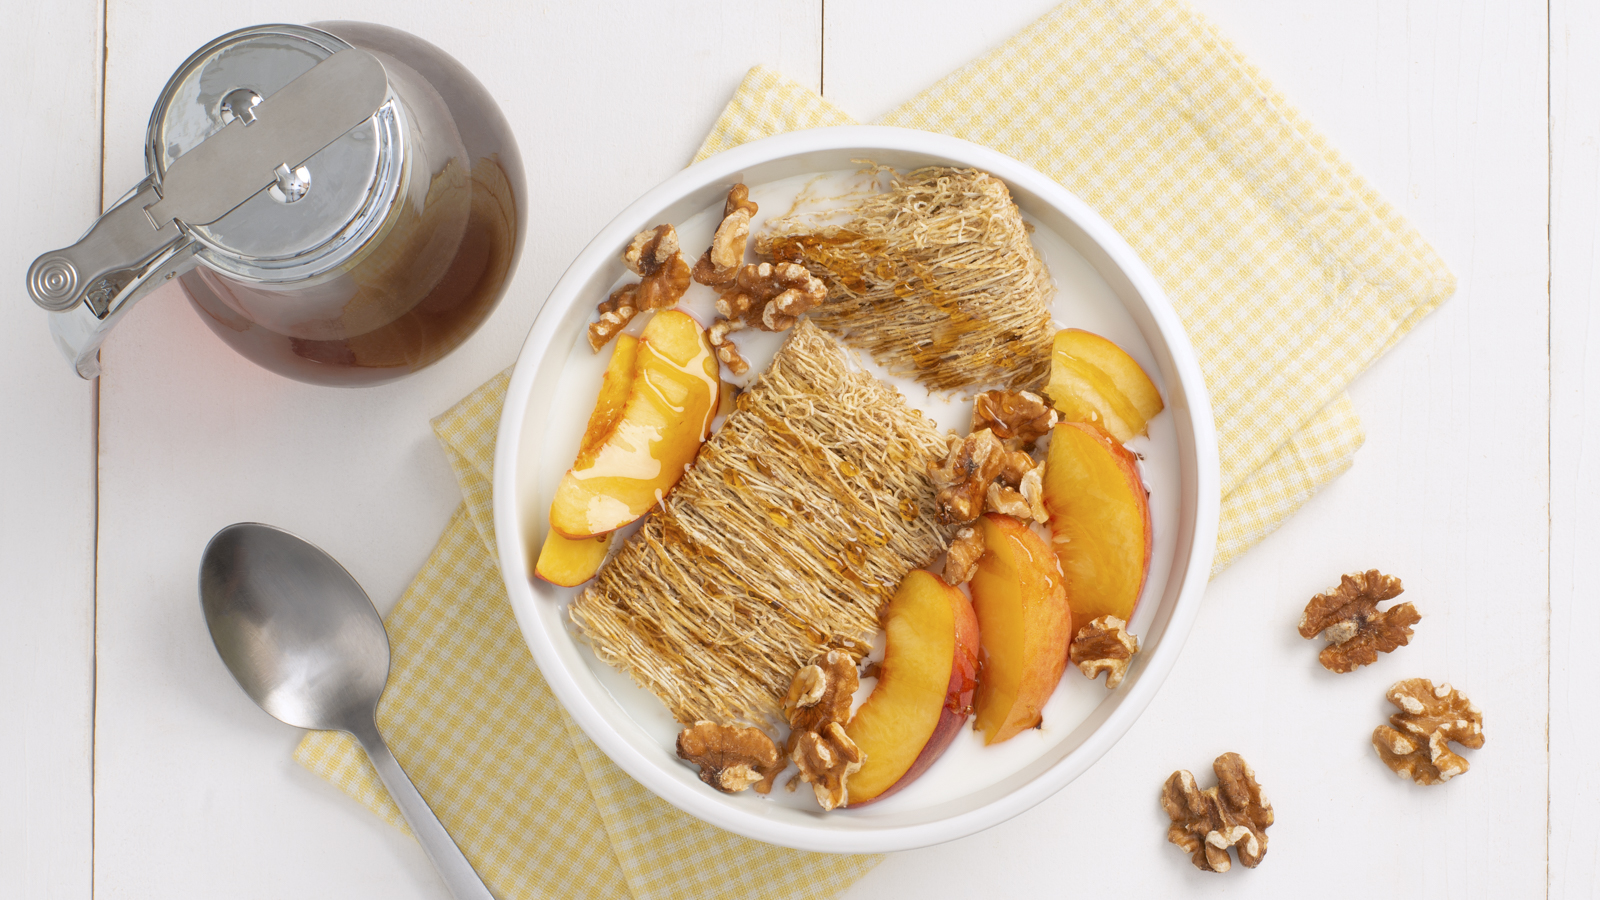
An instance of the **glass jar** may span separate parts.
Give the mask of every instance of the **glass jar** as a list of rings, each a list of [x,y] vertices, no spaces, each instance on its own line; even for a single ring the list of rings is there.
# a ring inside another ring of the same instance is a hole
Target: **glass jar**
[[[53,310],[52,329],[85,378],[98,373],[96,350],[111,326],[148,290],[175,277],[211,329],[233,348],[266,368],[302,381],[339,385],[374,384],[422,369],[458,346],[484,321],[502,296],[520,252],[526,205],[521,160],[509,126],[481,84],[458,62],[433,45],[395,29],[355,21],[304,26],[268,25],[233,32],[200,49],[172,76],[152,115],[146,147],[147,178],[99,220],[76,246],[41,257],[30,270],[29,287],[36,301]]]

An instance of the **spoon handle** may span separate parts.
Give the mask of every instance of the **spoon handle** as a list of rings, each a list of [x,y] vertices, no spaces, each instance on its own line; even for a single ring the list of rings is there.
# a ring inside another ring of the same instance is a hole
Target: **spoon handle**
[[[351,732],[362,745],[393,800],[399,808],[414,834],[441,876],[455,900],[495,900],[492,895],[433,811],[390,751],[373,722]]]

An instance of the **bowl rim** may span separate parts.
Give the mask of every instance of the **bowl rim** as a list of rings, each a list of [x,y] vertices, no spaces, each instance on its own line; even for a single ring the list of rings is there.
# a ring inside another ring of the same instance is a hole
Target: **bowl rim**
[[[674,807],[712,825],[765,842],[801,850],[846,853],[898,851],[931,845],[973,834],[1010,819],[1050,797],[1088,769],[1128,731],[1169,674],[1189,634],[1210,575],[1220,515],[1220,473],[1215,427],[1203,372],[1182,323],[1156,279],[1129,244],[1093,209],[1057,182],[1016,159],[974,143],[935,133],[881,126],[840,126],[790,132],[746,143],[710,157],[670,177],[625,208],[586,245],[552,289],[530,329],[511,375],[497,434],[492,498],[498,559],[505,586],[525,641],[553,693],[587,736],[628,775]],[[1139,297],[1162,340],[1187,404],[1194,459],[1180,461],[1186,471],[1192,463],[1195,493],[1192,524],[1180,513],[1180,526],[1192,529],[1187,555],[1174,558],[1173,575],[1182,567],[1181,586],[1156,646],[1142,661],[1140,674],[1113,710],[1078,746],[1024,784],[979,807],[940,819],[871,829],[804,827],[755,814],[699,785],[665,777],[655,762],[644,757],[603,717],[559,659],[553,640],[530,607],[541,599],[534,594],[516,487],[519,446],[539,361],[590,277],[644,226],[638,224],[691,193],[753,167],[809,152],[861,149],[945,157],[984,170],[1044,201],[1082,230]]]

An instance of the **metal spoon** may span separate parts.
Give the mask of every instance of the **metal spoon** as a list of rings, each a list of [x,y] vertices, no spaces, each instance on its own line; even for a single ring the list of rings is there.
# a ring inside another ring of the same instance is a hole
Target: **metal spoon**
[[[199,584],[202,606],[216,649],[242,689],[267,712],[292,726],[348,732],[360,742],[391,795],[456,900],[494,900],[489,891],[391,753],[375,725],[375,712],[389,675],[390,649],[384,625],[367,594],[344,568],[321,549],[281,529],[254,523],[239,523],[220,530],[206,546],[201,562]]]

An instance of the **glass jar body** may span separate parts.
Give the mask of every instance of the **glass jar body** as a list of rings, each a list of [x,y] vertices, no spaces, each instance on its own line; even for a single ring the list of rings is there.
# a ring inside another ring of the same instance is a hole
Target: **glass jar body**
[[[393,120],[402,148],[400,186],[379,230],[340,266],[306,281],[277,283],[248,281],[202,264],[178,277],[190,300],[213,331],[241,354],[272,371],[306,382],[350,386],[387,382],[433,364],[468,338],[488,317],[504,292],[519,255],[526,210],[522,164],[510,127],[485,89],[465,68],[437,47],[402,31],[366,23],[334,22],[314,25],[381,60],[398,101]]]

